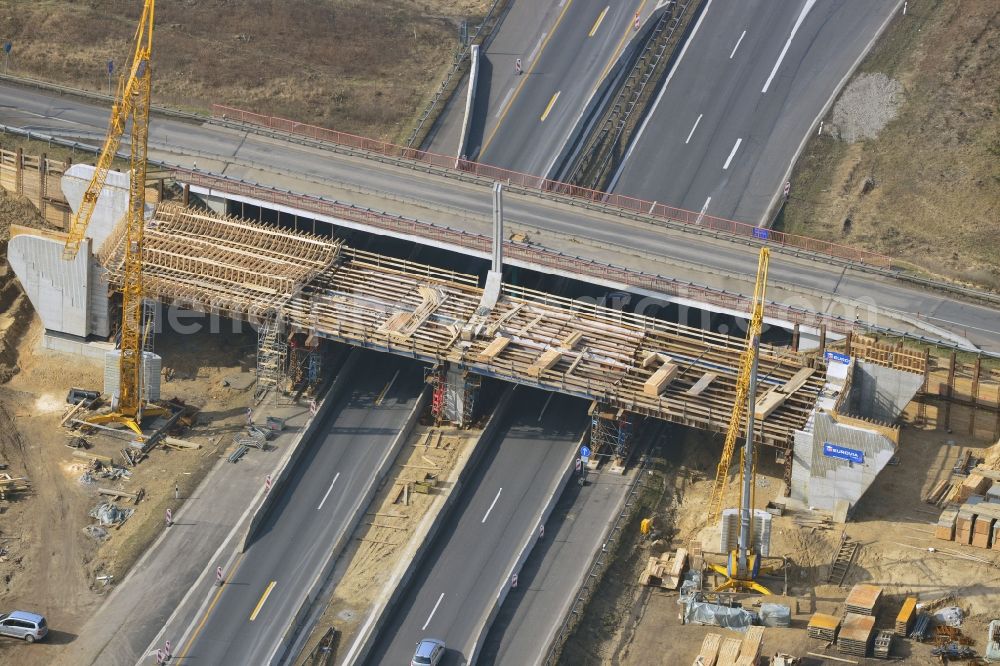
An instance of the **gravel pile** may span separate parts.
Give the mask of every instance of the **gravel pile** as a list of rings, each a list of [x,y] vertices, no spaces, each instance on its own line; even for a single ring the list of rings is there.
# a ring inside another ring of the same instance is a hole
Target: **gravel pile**
[[[848,143],[875,138],[884,126],[896,117],[898,109],[903,100],[903,87],[899,82],[881,73],[859,75],[847,86],[834,106],[832,122],[834,134]]]

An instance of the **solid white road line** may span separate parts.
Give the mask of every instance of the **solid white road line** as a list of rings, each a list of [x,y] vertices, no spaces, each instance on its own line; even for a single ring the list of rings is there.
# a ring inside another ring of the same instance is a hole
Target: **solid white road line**
[[[733,58],[736,52],[745,36],[747,31],[745,29],[739,38],[730,55],[729,60]]]
[[[543,32],[538,41],[526,60],[524,63],[533,62],[541,46],[545,41],[545,39],[548,33],[547,32]]]
[[[502,486],[498,491],[493,501],[482,519],[481,523],[485,523],[487,519],[497,502],[502,491]]]
[[[723,167],[723,170],[727,170],[740,145],[742,141],[742,138],[738,138],[731,151]]]
[[[817,0],[806,0],[806,3],[799,15],[786,42],[765,83],[761,91],[762,94],[766,93],[791,44],[792,40],[804,19]]]
[[[508,102],[515,91],[513,87],[508,90],[508,91],[499,106],[497,111],[493,117],[498,118],[506,107]]]
[[[705,215],[711,200],[711,196],[709,196],[701,209],[699,214],[696,220],[696,224],[700,224],[702,220]]]
[[[338,472],[333,479],[328,489],[324,495],[320,503],[317,508],[317,510],[320,510],[324,504],[333,488],[334,485],[340,476],[340,472]]]
[[[708,0],[700,16],[693,29],[691,34],[685,42],[679,55],[668,75],[651,109],[647,112],[646,116],[635,137],[632,141],[613,178],[607,189],[608,192],[613,192],[623,172],[634,149],[639,143],[642,135],[649,121],[654,115],[657,107],[662,99],[671,79],[679,66],[688,48],[693,41],[707,12],[712,4],[712,0]]]
[[[422,631],[426,630],[426,629],[437,610],[443,598],[444,594],[443,591],[439,597],[426,621],[420,630]]]
[[[692,137],[699,123],[703,116],[703,114],[699,114],[686,139],[684,144],[688,144]]]

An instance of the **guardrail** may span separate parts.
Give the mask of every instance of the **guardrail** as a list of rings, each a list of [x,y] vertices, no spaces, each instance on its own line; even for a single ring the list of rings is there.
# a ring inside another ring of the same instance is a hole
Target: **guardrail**
[[[629,520],[636,505],[641,481],[648,462],[648,454],[643,454],[638,469],[626,495],[623,506],[607,534],[607,537],[594,557],[590,568],[577,591],[576,596],[549,645],[542,663],[546,666],[553,666],[557,663],[563,646],[580,619],[583,611],[600,581],[612,559],[624,528]]]
[[[219,175],[204,173],[161,160],[147,160],[152,164],[171,172],[181,181],[210,187],[214,185],[224,193],[244,194],[264,202],[279,203],[304,210],[355,221],[394,232],[402,232],[451,244],[458,248],[472,250],[485,257],[490,256],[491,238],[420,220],[390,215],[316,196],[306,195]],[[647,289],[668,297],[683,298],[744,312],[750,312],[750,300],[744,295],[658,275],[650,274],[529,244],[505,241],[505,256],[523,263],[571,272],[576,275],[614,281],[623,285]],[[887,327],[767,301],[769,317],[817,329],[824,325],[829,332],[841,333],[866,331],[960,351],[974,351],[990,358],[1000,358],[1000,353],[971,349],[949,340],[918,335]],[[99,147],[0,124],[0,134],[9,133],[85,152],[98,152]],[[911,280],[942,291],[957,293],[996,302],[996,295],[921,278]],[[909,281],[911,276],[898,276]],[[127,157],[126,153],[119,151],[120,156]]]
[[[874,252],[821,240],[757,227],[747,223],[721,218],[624,195],[604,192],[532,175],[461,159],[403,146],[380,140],[367,138],[292,120],[219,105],[212,105],[212,116],[225,121],[262,127],[275,131],[300,136],[394,159],[426,164],[444,171],[460,172],[493,181],[505,182],[511,186],[588,201],[609,209],[677,223],[746,239],[771,246],[792,248],[862,264],[887,269],[891,268],[891,258]]]

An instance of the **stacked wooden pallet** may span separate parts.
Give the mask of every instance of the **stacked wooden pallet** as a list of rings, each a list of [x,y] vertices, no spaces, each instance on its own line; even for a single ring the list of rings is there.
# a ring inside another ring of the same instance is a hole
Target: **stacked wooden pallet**
[[[687,549],[679,548],[675,554],[664,553],[657,557],[649,557],[646,567],[640,576],[639,581],[642,585],[658,586],[665,589],[674,590],[679,588],[681,580],[687,561]]]
[[[840,618],[832,615],[817,612],[811,617],[807,628],[807,632],[810,637],[827,641],[832,642],[836,639],[840,623]]]
[[[722,641],[722,635],[715,633],[708,633],[704,639],[700,650],[692,666],[715,666]]]
[[[852,589],[845,602],[845,608],[847,613],[870,616],[874,616],[882,597],[883,589],[878,586],[866,584],[857,584]]]
[[[875,617],[870,615],[864,615],[848,612],[845,617],[837,639],[837,650],[844,654],[849,654],[861,657],[867,656],[874,634]]]

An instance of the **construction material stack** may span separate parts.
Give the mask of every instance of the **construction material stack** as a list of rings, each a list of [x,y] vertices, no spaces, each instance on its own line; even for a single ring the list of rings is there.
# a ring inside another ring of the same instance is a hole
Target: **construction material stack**
[[[859,584],[854,586],[845,601],[845,608],[847,613],[869,616],[874,616],[882,597],[883,591],[882,587],[866,584]]]
[[[863,657],[867,656],[869,649],[874,637],[875,617],[870,615],[864,615],[850,612],[845,615],[837,640],[837,648],[840,653]]]
[[[916,597],[907,597],[904,602],[897,616],[895,624],[895,635],[902,637],[906,637],[912,628],[916,617],[916,605],[917,601]]]
[[[832,615],[817,612],[813,614],[807,626],[807,632],[809,637],[826,641],[830,643],[835,642],[840,624],[840,618]]]

